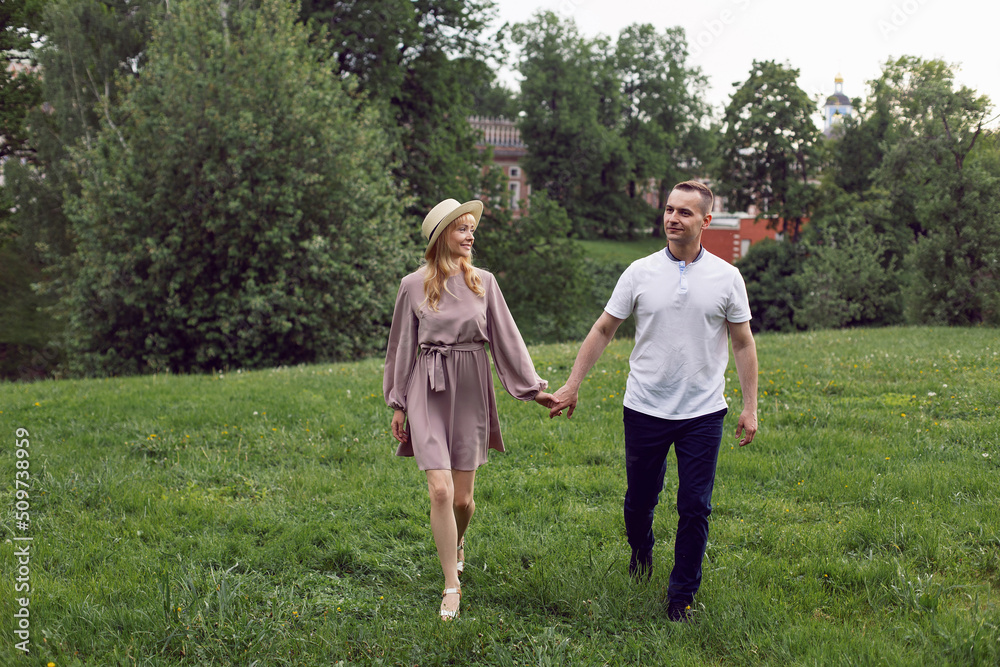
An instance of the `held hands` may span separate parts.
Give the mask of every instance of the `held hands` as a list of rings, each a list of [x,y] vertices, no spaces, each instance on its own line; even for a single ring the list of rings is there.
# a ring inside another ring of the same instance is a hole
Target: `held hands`
[[[533,400],[537,403],[547,408],[551,408],[555,406],[555,401],[553,395],[549,393],[543,391],[539,391],[535,396]]]
[[[405,424],[406,419],[405,412],[398,409],[394,411],[391,423],[391,431],[394,438],[402,444],[406,444],[408,441],[408,437]]]
[[[568,409],[567,414],[567,418],[571,417],[578,401],[578,390],[569,387],[569,385],[564,385],[552,395],[553,402],[550,406],[550,419],[562,415],[564,409]]]
[[[550,410],[550,418],[557,416],[561,416],[563,410],[569,407],[569,411],[567,417],[571,416],[576,404],[577,400],[576,392],[570,392],[565,385],[554,394],[539,391],[535,396],[534,401]]]

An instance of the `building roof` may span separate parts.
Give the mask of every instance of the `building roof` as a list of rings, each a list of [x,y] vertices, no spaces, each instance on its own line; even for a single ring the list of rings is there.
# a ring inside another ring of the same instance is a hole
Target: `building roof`
[[[522,149],[527,148],[514,121],[504,118],[488,118],[476,116],[468,117],[469,125],[482,134],[482,144],[496,147]]]

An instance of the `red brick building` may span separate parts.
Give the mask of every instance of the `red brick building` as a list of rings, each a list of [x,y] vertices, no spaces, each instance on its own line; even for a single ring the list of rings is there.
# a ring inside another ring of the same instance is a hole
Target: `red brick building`
[[[703,233],[702,244],[709,252],[729,261],[734,262],[744,256],[752,245],[765,239],[781,240],[785,237],[782,232],[768,228],[770,220],[766,218],[756,219],[753,213],[734,213],[719,211],[714,213],[709,228]]]
[[[481,133],[482,138],[476,146],[482,150],[492,146],[494,163],[501,167],[508,180],[508,189],[511,199],[511,205],[515,215],[530,196],[531,192],[527,177],[520,162],[528,153],[527,147],[521,138],[515,122],[504,118],[487,118],[475,116],[468,119],[471,127]]]

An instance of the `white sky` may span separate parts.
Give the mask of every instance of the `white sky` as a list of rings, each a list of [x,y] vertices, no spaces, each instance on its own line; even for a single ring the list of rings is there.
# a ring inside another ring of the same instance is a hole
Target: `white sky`
[[[819,2],[804,0],[539,0],[496,0],[500,23],[526,21],[538,10],[549,10],[574,19],[582,34],[589,36],[603,34],[616,38],[622,28],[635,23],[650,23],[660,30],[679,25],[685,29],[692,64],[698,66],[709,79],[709,100],[718,111],[728,103],[735,82],[746,81],[753,60],[773,60],[800,69],[799,87],[821,101],[834,91],[834,79],[839,72],[844,80],[843,91],[849,98],[868,96],[867,82],[878,77],[886,60],[904,55],[941,59],[958,66],[957,81],[989,96],[994,105],[993,116],[1000,112],[1000,3],[965,0],[843,0],[839,2]],[[517,80],[508,75],[502,78],[507,81]]]

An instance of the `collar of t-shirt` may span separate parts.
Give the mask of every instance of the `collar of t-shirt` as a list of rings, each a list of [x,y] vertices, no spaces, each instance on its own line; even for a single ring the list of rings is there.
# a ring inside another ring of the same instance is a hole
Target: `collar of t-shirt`
[[[682,261],[678,259],[669,251],[669,246],[665,247],[665,251],[669,259],[675,262],[679,262]],[[690,263],[688,265],[692,264],[698,261],[704,256],[705,250],[703,246],[699,249],[699,253],[695,259]]]

